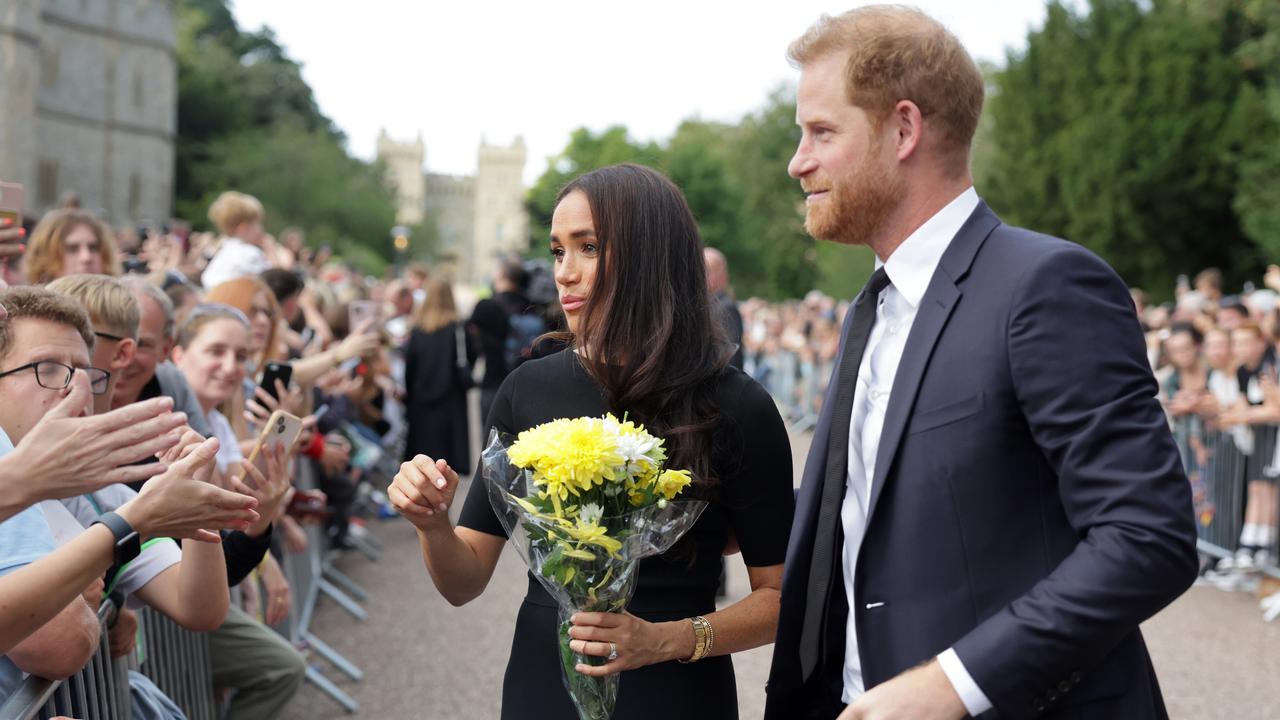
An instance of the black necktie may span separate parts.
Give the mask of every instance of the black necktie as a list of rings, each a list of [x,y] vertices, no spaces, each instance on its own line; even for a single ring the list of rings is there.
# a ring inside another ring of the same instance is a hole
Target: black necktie
[[[882,267],[875,270],[854,304],[853,316],[836,377],[837,390],[831,416],[825,475],[814,540],[800,644],[802,678],[809,679],[822,654],[819,641],[829,597],[836,553],[837,527],[848,474],[848,451],[853,401],[859,368],[875,321],[878,295],[891,283]]]

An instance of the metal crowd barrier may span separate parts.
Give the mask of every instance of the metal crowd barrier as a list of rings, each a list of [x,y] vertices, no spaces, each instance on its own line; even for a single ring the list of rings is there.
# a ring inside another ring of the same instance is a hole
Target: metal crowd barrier
[[[311,629],[311,623],[317,601],[322,594],[336,602],[359,621],[367,620],[367,614],[359,603],[367,600],[368,594],[348,577],[333,569],[328,551],[328,539],[323,526],[307,523],[304,527],[308,541],[308,552],[301,554],[285,554],[281,566],[289,582],[295,599],[294,610],[279,629],[295,646],[308,647],[354,681],[363,680],[363,671],[317,636]],[[359,712],[359,703],[343,690],[316,665],[308,664],[306,679],[352,714]],[[302,461],[297,464],[296,486],[303,490],[315,489],[317,485],[316,471],[313,461]]]
[[[1175,418],[1173,430],[1186,473],[1192,487],[1200,553],[1211,559],[1233,559],[1240,547],[1246,516],[1250,509],[1250,484],[1270,486],[1274,506],[1261,525],[1270,528],[1270,539],[1265,546],[1269,556],[1257,570],[1280,578],[1280,530],[1275,529],[1280,514],[1280,457],[1275,440],[1276,427],[1264,425],[1241,426],[1219,429],[1206,427],[1197,416]]]
[[[216,720],[217,714],[212,689],[207,637],[184,629],[161,614],[145,609],[139,612],[139,627],[142,633],[138,649],[128,656],[111,659],[108,632],[118,613],[112,599],[105,599],[98,610],[101,633],[98,648],[83,669],[63,682],[36,677],[27,677],[0,707],[0,720],[47,720],[58,715],[87,720],[130,720],[132,713],[129,671],[135,669],[148,677],[192,720]]]

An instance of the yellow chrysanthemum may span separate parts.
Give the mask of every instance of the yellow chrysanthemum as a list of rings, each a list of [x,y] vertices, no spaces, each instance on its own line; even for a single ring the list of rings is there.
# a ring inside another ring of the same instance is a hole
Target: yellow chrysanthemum
[[[609,536],[606,528],[601,526],[594,522],[580,522],[575,525],[565,527],[565,531],[579,546],[586,545],[593,545],[599,547],[611,555],[616,555],[617,551],[621,549],[622,543],[618,540]]]
[[[659,476],[656,486],[657,492],[663,496],[668,501],[672,500],[686,488],[691,482],[690,472],[686,470],[666,470]]]
[[[578,418],[552,421],[521,433],[514,444],[507,451],[508,460],[514,465],[532,471],[535,484],[546,487],[556,503],[606,482],[621,480],[625,462],[618,448],[618,434],[607,429],[601,420],[592,418]]]

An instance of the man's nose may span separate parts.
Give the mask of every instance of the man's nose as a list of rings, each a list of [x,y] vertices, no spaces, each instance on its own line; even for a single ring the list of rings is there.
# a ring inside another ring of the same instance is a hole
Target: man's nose
[[[806,141],[802,141],[788,165],[788,174],[793,178],[798,179],[811,172],[816,166],[816,162],[807,148]]]

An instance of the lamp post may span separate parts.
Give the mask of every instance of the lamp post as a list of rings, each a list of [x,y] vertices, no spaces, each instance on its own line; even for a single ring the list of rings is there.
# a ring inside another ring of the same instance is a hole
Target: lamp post
[[[394,247],[396,251],[397,264],[402,271],[405,264],[406,256],[410,246],[411,231],[409,227],[402,225],[396,225],[391,230],[391,234]]]

